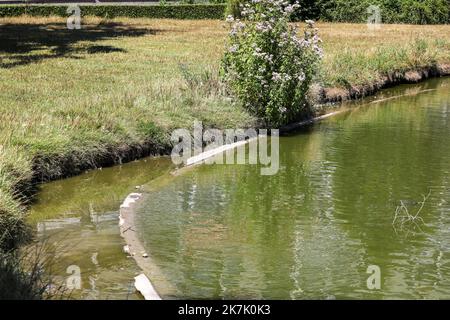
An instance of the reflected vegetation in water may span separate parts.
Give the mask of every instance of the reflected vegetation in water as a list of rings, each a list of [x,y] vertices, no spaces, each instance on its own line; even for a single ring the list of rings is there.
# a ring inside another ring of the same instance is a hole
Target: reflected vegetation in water
[[[280,139],[280,171],[275,176],[261,176],[256,165],[229,165],[201,166],[178,177],[168,184],[153,186],[138,210],[139,234],[155,262],[175,288],[172,292],[162,292],[167,297],[228,298],[290,298],[295,299],[326,298],[450,298],[450,135],[450,79],[430,81],[419,87],[406,87],[410,90],[436,89],[417,94],[365,105]],[[396,230],[393,220],[397,208],[402,202],[412,215],[420,208],[423,196],[430,193],[420,212],[420,228],[404,228]],[[367,268],[373,264],[381,269],[381,290],[367,289]]]
[[[138,161],[115,167],[92,171],[80,176],[64,180],[52,182],[42,186],[37,203],[32,207],[29,221],[36,226],[38,240],[44,247],[45,252],[56,255],[52,259],[52,275],[56,281],[66,282],[68,278],[72,275],[70,267],[75,266],[80,269],[81,281],[81,288],[70,291],[70,297],[77,299],[141,299],[135,292],[133,278],[139,271],[134,261],[126,256],[123,251],[124,241],[119,235],[118,220],[118,212],[120,204],[129,193],[135,191],[136,187],[168,172],[171,168],[170,159],[162,158],[152,158]]]
[[[349,111],[280,139],[280,170],[276,176],[261,176],[257,165],[234,165],[200,166],[174,177],[167,173],[172,169],[169,158],[143,160],[117,167],[94,171],[81,176],[43,185],[29,220],[35,224],[39,240],[58,252],[54,269],[62,280],[67,276],[66,270],[71,264],[81,267],[82,289],[73,291],[73,298],[110,299],[139,299],[132,287],[133,276],[139,271],[134,262],[122,252],[123,242],[118,233],[118,209],[121,201],[138,186],[151,181],[145,188],[144,200],[138,209],[138,232],[149,253],[164,277],[153,284],[164,298],[277,298],[298,299],[321,298],[450,298],[450,155],[449,96],[450,79],[440,79],[413,86],[403,86],[385,91],[363,105],[355,103]],[[395,228],[393,221],[397,210],[402,203],[411,215],[416,213],[427,193],[431,193],[420,212],[419,228]],[[381,290],[369,290],[366,285],[368,276],[367,268],[374,265],[381,268]],[[399,98],[394,97],[405,93],[410,95]],[[420,90],[430,90],[416,95]],[[369,102],[387,98],[381,102]]]

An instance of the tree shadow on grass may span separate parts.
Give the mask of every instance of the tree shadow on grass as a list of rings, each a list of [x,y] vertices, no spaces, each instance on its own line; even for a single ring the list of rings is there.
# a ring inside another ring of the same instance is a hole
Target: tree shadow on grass
[[[0,68],[11,68],[37,62],[48,59],[65,57],[69,58],[80,59],[76,54],[90,54],[120,52],[127,52],[120,48],[111,46],[95,45],[92,42],[119,37],[138,37],[150,34],[155,34],[163,31],[159,30],[136,27],[119,23],[102,23],[98,25],[83,25],[81,29],[68,30],[65,23],[49,23],[45,24],[10,24],[0,25]],[[89,44],[76,45],[81,42],[86,42]]]

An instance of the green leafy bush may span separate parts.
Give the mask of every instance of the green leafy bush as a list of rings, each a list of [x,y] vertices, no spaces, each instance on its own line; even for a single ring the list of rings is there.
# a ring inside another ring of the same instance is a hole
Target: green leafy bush
[[[300,6],[299,9],[295,11],[292,16],[292,20],[299,21],[303,21],[307,19],[312,19],[316,20],[320,18],[320,12],[327,0],[298,0]],[[293,3],[297,0],[290,0],[291,3]]]
[[[0,300],[41,300],[47,286],[42,284],[39,278],[39,268],[31,270],[35,272],[27,272],[27,270],[23,270],[22,261],[14,254],[0,252]],[[39,267],[39,265],[35,266]]]
[[[291,19],[295,21],[302,21],[308,19],[318,19],[320,15],[321,2],[327,1],[325,0],[300,0],[298,2],[300,6],[291,16]],[[225,16],[231,15],[236,18],[242,18],[240,12],[242,8],[240,7],[251,0],[227,0],[227,6],[225,12]],[[288,1],[292,4],[298,1],[292,0]]]
[[[375,5],[380,7],[382,19],[383,23],[398,23],[421,24],[440,24],[449,23],[450,7],[448,0],[330,0],[318,2],[321,19],[329,21],[342,22],[366,22],[368,15],[367,8],[371,5]]]
[[[366,21],[368,16],[367,9],[373,1],[369,0],[331,0],[327,2],[327,6],[322,8],[320,16],[324,20],[338,22],[355,22],[360,23]]]
[[[401,2],[401,10],[400,21],[405,23],[424,24],[436,24],[449,22],[448,18],[450,13],[449,4],[446,0],[427,0],[421,1],[409,0],[405,0]]]
[[[307,19],[321,19],[326,21],[347,22],[365,22],[368,16],[367,9],[370,5],[377,5],[381,7],[383,22],[390,23],[435,24],[450,23],[450,0],[299,0],[300,8],[291,16],[291,20],[300,21]],[[82,16],[97,16],[111,18],[122,16],[129,17],[134,17],[186,19],[221,19],[225,15],[231,15],[240,19],[240,12],[239,5],[249,0],[211,0],[206,3],[199,3],[195,1],[186,0],[183,4],[171,4],[162,0],[159,5],[146,6],[132,5],[80,5]],[[67,16],[66,6],[60,5],[0,5],[0,17],[15,16],[26,14],[37,16]],[[290,0],[291,4],[296,0]]]
[[[245,4],[241,14],[246,18],[245,23],[230,16],[226,19],[233,25],[230,32],[230,46],[223,59],[222,66],[222,77],[234,94],[238,97],[245,107],[271,125],[281,125],[294,121],[310,112],[306,102],[306,95],[312,80],[317,70],[319,62],[322,56],[321,40],[318,36],[312,21],[307,21],[307,27],[303,38],[299,38],[297,27],[289,24],[290,16],[298,6],[298,4],[291,5],[287,2],[282,0],[255,0]]]
[[[300,8],[291,16],[292,20],[298,21],[302,21],[306,19],[320,19],[328,21],[341,22],[355,22],[359,23],[366,22],[369,14],[367,10],[369,6],[375,5],[380,7],[383,21],[387,23],[433,24],[442,24],[450,22],[450,0],[299,0]],[[240,12],[239,5],[249,0],[228,0],[226,12],[227,15],[232,15],[237,18],[240,18]],[[292,4],[296,0],[290,0]]]
[[[232,16],[235,18],[242,18],[241,15],[241,10],[240,6],[243,5],[244,1],[245,0],[228,0],[227,3],[227,5],[225,11],[225,15],[228,16]]]

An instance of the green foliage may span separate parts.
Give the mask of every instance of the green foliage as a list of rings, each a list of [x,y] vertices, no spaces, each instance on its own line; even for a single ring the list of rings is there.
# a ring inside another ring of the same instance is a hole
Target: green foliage
[[[422,2],[411,0],[406,0],[401,2],[401,22],[419,24],[433,24],[448,23],[449,21],[450,8],[449,7],[449,2],[445,0],[425,0]]]
[[[371,4],[371,0],[330,0],[326,3],[326,7],[321,8],[320,18],[324,20],[338,22],[355,22],[359,23],[366,22],[368,16],[367,9]]]
[[[244,0],[228,0],[227,3],[227,5],[225,11],[225,15],[228,16],[230,15],[234,17],[235,18],[241,18],[241,13],[240,5],[244,3]]]
[[[300,0],[300,7],[291,18],[296,21],[302,21],[308,19],[318,19],[337,22],[365,22],[368,16],[367,9],[370,5],[378,5],[381,9],[383,23],[437,24],[450,23],[450,0]],[[220,19],[229,14],[240,19],[240,10],[239,5],[245,3],[247,0],[211,0],[207,3],[197,3],[193,0],[187,0],[180,4],[169,4],[165,0],[161,0],[159,5],[149,6],[127,5],[122,6],[110,5],[80,5],[82,16],[95,16],[111,18],[122,16],[140,18],[144,17],[153,18],[190,19]],[[0,17],[17,16],[25,14],[36,16],[67,16],[66,6],[58,5],[0,5]],[[290,0],[292,4],[296,0]]]
[[[308,19],[319,19],[336,22],[354,22],[361,23],[366,22],[369,15],[367,11],[369,6],[375,5],[380,7],[383,22],[388,23],[430,24],[442,24],[450,22],[450,0],[299,0],[300,7],[291,18],[297,21],[302,21]],[[239,6],[247,0],[228,0],[226,11],[226,15],[232,15],[237,18],[240,18],[240,10]],[[293,4],[295,0],[289,0]]]
[[[309,114],[309,108],[307,104],[306,97],[309,87],[317,71],[319,61],[322,55],[321,41],[317,34],[317,30],[313,26],[313,22],[309,20],[303,38],[299,38],[297,28],[289,24],[290,15],[298,5],[288,5],[276,0],[261,0],[245,4],[241,13],[245,18],[245,23],[238,20],[234,23],[230,32],[230,48],[225,54],[222,66],[222,76],[232,91],[249,111],[261,118],[266,120],[268,124],[277,126],[289,123]],[[226,19],[232,23],[231,16]]]
[[[137,125],[137,131],[143,135],[146,139],[150,139],[155,143],[160,144],[166,142],[165,139],[165,134],[163,130],[157,125],[152,121],[139,121]]]
[[[29,227],[24,220],[22,215],[16,215],[10,212],[6,211],[0,211],[0,252],[8,252],[17,248],[31,239],[31,231]]]
[[[35,245],[22,249],[20,253],[16,252],[0,252],[0,300],[29,300],[52,299],[60,299],[64,297],[68,297],[68,292],[64,282],[58,280],[52,276],[52,265],[54,264],[55,254],[54,250],[45,244],[41,245]]]
[[[300,7],[291,15],[291,19],[295,21],[303,21],[307,19],[318,19],[320,14],[320,8],[323,6],[320,4],[326,0],[299,0]],[[226,16],[231,15],[236,18],[241,18],[240,10],[241,11],[240,6],[244,4],[250,0],[228,0],[226,10],[225,12]],[[296,0],[290,0],[289,2],[292,4],[296,2]]]
[[[382,20],[385,23],[398,23],[421,24],[440,24],[449,23],[450,6],[448,0],[330,0],[319,2],[321,5],[320,12],[320,16],[323,20],[339,22],[365,22],[369,14],[366,9],[371,5],[375,5],[380,7]]]
[[[0,252],[0,300],[36,300],[41,299],[45,291],[46,286],[40,281],[39,269],[39,265],[34,265],[37,267],[30,270],[33,272],[27,272],[20,263],[22,262],[15,254],[4,253]]]
[[[320,12],[327,0],[299,0],[300,8],[293,14],[292,19],[296,21],[303,21],[307,19],[311,19],[315,20],[319,19],[320,15]],[[291,4],[295,2],[295,0],[290,0]]]
[[[225,8],[225,4],[186,4],[172,5],[166,4],[164,5],[141,6],[137,5],[80,5],[81,13],[82,16],[94,16],[110,18],[121,17],[144,18],[159,18],[182,19],[223,19]],[[60,16],[65,17],[69,15],[66,13],[67,7],[60,5],[33,5],[29,6],[19,5],[0,5],[0,17],[18,16],[26,14],[33,16]]]

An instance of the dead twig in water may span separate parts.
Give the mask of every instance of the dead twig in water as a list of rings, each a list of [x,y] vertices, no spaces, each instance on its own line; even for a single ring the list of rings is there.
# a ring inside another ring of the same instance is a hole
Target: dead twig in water
[[[401,205],[397,206],[392,224],[396,232],[397,230],[396,225],[400,225],[401,232],[404,228],[405,224],[412,224],[416,227],[422,232],[419,223],[425,224],[424,220],[419,216],[424,207],[426,202],[431,194],[431,189],[428,194],[423,196],[423,200],[420,204],[419,208],[415,214],[411,214],[407,206],[405,205],[403,200],[400,200],[400,204]]]

